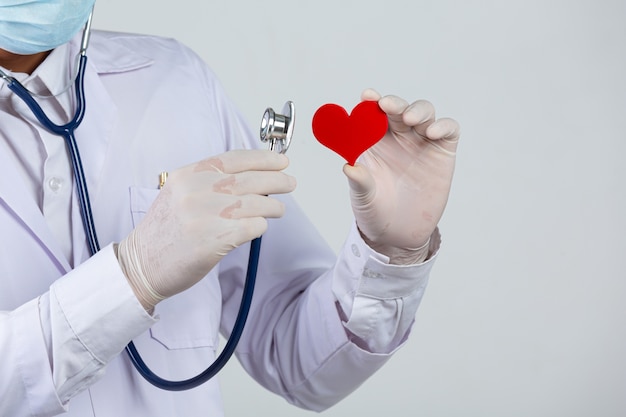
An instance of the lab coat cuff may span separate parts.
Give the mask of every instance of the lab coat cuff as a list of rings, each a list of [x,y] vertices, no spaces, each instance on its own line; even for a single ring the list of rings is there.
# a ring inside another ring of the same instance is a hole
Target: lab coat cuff
[[[84,263],[51,285],[51,297],[55,298],[62,311],[67,324],[84,347],[96,359],[102,363],[107,363],[125,347],[133,338],[146,331],[156,320],[148,314],[138,301],[120,267],[112,245],[108,245]]]
[[[389,264],[389,258],[371,249],[365,242],[358,231],[357,224],[353,224],[349,237],[349,244],[343,249],[348,251],[347,256],[360,256],[364,261],[362,272],[356,294],[379,299],[394,299],[406,297],[423,290],[427,283],[430,272],[436,260],[441,240],[438,228],[433,232],[429,251],[430,255],[424,262],[412,265],[395,265]]]
[[[23,399],[29,410],[45,410],[52,415],[61,414],[67,410],[58,396],[50,368],[50,362],[46,345],[41,332],[31,330],[41,328],[39,305],[39,299],[34,299],[11,312],[13,328],[12,333],[16,346],[21,347],[15,350],[15,357],[3,358],[16,364],[19,369],[26,394]],[[21,392],[17,388],[15,392]]]

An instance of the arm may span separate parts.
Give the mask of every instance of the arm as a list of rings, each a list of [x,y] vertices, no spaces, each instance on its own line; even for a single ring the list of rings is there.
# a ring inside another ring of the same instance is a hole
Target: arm
[[[333,405],[352,392],[383,365],[404,341],[427,282],[434,258],[423,264],[407,267],[389,265],[377,259],[378,255],[366,245],[354,227],[338,256],[334,254],[294,202],[290,199],[284,199],[287,206],[286,213],[282,219],[271,222],[264,237],[261,259],[252,309],[237,354],[244,368],[262,385],[300,407],[320,411]],[[246,244],[220,262],[220,280],[224,301],[222,332],[226,334],[230,332],[240,300],[241,278],[244,273],[248,248]],[[346,329],[346,322],[355,324],[361,321],[360,313],[372,308],[377,309],[378,302],[392,304],[388,314],[398,319],[390,323],[386,317],[365,314],[371,333],[381,332],[385,336],[371,335],[362,339],[370,343],[375,339],[381,339],[381,350],[371,349]],[[390,280],[396,281],[395,294],[389,294],[389,286],[377,284]],[[369,305],[351,308],[354,301],[359,299],[375,301]],[[339,309],[339,304],[346,306],[347,316]],[[378,297],[382,289],[385,297]]]
[[[103,373],[106,365],[132,338],[146,330],[154,321],[139,304],[121,271],[112,249],[109,245],[82,265],[53,283],[48,292],[14,310],[0,313],[0,356],[3,360],[0,375],[0,415],[15,416],[29,415],[50,416],[65,412],[70,399],[96,381]]]

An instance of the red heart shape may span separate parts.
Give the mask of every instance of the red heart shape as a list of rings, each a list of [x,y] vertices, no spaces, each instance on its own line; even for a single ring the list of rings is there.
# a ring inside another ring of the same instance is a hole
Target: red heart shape
[[[315,112],[312,122],[313,134],[321,144],[332,150],[344,158],[350,165],[354,165],[358,157],[364,152],[379,141],[386,133],[388,126],[387,116],[378,105],[377,101],[363,101],[356,106],[349,115],[343,107],[335,104],[326,104],[322,106]]]

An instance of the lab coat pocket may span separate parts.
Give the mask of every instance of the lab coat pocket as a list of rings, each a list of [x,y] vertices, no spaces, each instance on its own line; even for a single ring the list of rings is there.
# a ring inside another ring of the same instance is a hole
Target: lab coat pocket
[[[207,347],[214,350],[217,346],[219,341],[218,331],[221,314],[221,293],[217,275],[211,273],[191,288],[183,292],[163,301],[157,305],[155,313],[160,318],[150,329],[150,337],[167,350],[185,349]],[[145,216],[147,212],[159,193],[158,189],[130,187],[130,205],[133,227],[137,226]]]
[[[129,190],[130,194],[130,207],[133,227],[137,226],[145,216],[148,210],[160,192],[158,189],[141,187],[131,186]]]
[[[208,347],[215,349],[220,341],[218,332],[221,313],[221,294],[217,278],[210,274],[192,288],[158,304],[155,311],[159,318],[158,322],[154,324],[150,330],[151,337],[169,350]]]

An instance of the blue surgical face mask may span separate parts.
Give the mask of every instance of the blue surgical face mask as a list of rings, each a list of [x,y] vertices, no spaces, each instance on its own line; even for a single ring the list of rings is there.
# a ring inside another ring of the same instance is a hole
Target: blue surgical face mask
[[[13,53],[24,55],[34,54],[50,50],[69,41],[85,24],[96,0],[0,0],[0,48]]]

